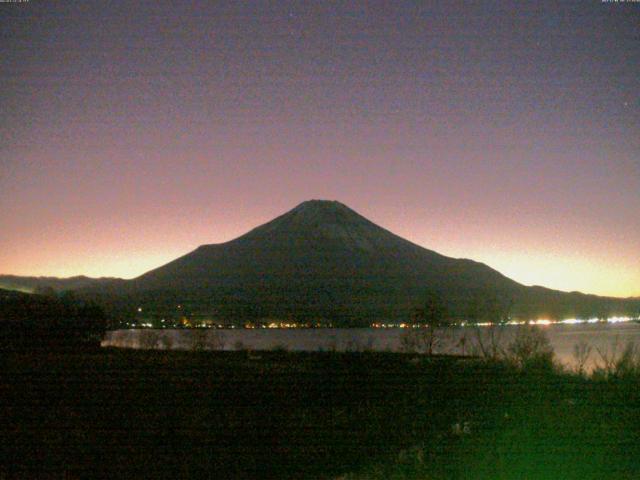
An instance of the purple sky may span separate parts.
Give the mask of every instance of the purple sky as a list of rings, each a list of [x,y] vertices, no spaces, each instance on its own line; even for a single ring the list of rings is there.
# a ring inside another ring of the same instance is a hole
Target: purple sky
[[[603,3],[599,1],[367,2],[205,2],[121,1],[0,3],[0,273],[67,276],[76,274],[133,277],[204,244],[229,240],[310,198],[338,199],[387,229],[442,254],[481,260],[517,281],[561,289],[624,296],[640,294],[640,3]]]

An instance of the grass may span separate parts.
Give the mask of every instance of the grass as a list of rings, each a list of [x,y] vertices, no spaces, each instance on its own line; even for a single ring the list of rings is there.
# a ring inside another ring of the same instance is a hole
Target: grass
[[[94,353],[6,354],[0,384],[0,478],[214,478],[483,479],[613,479],[640,478],[640,390],[637,376],[592,379],[546,370],[523,372],[504,363],[391,353],[295,353],[283,351],[262,352],[257,358],[244,351],[214,352],[136,351],[105,349]]]

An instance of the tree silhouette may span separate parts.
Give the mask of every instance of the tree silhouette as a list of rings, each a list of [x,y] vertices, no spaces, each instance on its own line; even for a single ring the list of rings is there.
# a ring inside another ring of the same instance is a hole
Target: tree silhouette
[[[482,356],[489,358],[495,359],[503,354],[502,338],[504,327],[509,321],[513,303],[512,299],[501,299],[496,293],[492,292],[483,296],[477,295],[471,301],[467,313],[467,321],[475,327],[476,346]]]
[[[448,314],[446,306],[441,297],[437,292],[431,290],[426,293],[423,305],[415,310],[412,318],[413,324],[420,327],[420,330],[415,333],[414,338],[415,342],[424,349],[427,354],[432,355],[434,347],[438,342],[437,334],[438,330],[448,325]]]

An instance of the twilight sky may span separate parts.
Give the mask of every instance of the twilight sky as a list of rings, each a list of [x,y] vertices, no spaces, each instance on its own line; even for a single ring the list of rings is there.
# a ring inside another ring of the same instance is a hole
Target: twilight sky
[[[446,255],[480,260],[521,283],[618,296],[640,295],[640,3],[608,3],[599,1],[410,1],[364,2],[334,1],[32,1],[0,4],[0,274],[134,277],[204,244],[227,241],[311,198],[336,199],[398,235]]]

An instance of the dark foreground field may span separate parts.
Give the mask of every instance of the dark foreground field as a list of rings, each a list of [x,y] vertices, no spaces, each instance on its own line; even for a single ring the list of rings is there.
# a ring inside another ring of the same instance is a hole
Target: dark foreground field
[[[476,361],[382,353],[262,353],[259,357],[243,352],[153,352],[105,350],[93,353],[5,354],[0,383],[0,478],[312,478],[360,478],[571,479],[640,479],[640,389],[636,378],[588,381],[580,377],[537,372],[522,373],[503,365],[489,365]]]

